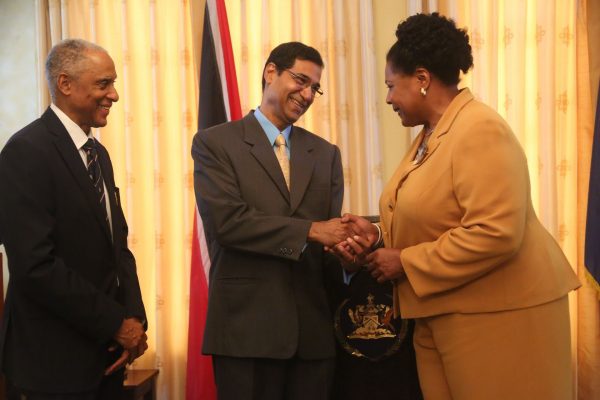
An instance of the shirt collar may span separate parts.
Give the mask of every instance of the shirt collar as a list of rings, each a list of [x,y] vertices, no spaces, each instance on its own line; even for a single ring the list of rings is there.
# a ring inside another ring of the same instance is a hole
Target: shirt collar
[[[72,120],[57,106],[53,103],[51,103],[50,107],[55,113],[67,131],[69,135],[73,141],[77,149],[81,150],[82,146],[86,143],[89,138],[93,138],[91,134],[89,135],[84,132],[79,125],[78,125]]]
[[[280,133],[284,136],[288,150],[290,147],[290,143],[289,139],[291,132],[292,125],[288,125],[284,130],[280,132],[276,126],[261,112],[258,106],[254,112],[254,115],[263,129],[273,147],[275,145],[275,141],[277,137]]]

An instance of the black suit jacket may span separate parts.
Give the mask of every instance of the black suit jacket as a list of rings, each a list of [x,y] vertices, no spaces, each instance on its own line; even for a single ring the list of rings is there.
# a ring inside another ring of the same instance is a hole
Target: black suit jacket
[[[54,112],[49,108],[40,118],[12,136],[0,154],[0,224],[8,260],[10,276],[0,341],[0,354],[5,374],[17,387],[44,392],[73,392],[89,390],[98,385],[109,360],[108,345],[124,318],[131,315],[146,320],[133,256],[127,246],[127,227],[114,181],[112,166],[106,149],[99,144],[98,151],[112,214],[112,236],[92,184],[80,155],[68,133]]]
[[[324,257],[322,246],[314,243],[305,244],[311,221],[326,220],[340,215],[343,195],[343,177],[339,149],[321,138],[301,128],[293,127],[291,134],[291,194],[287,188],[272,146],[256,118],[251,112],[241,120],[220,125],[198,133],[194,138],[192,152],[195,163],[195,192],[204,227],[211,260],[208,312],[203,347],[205,353],[229,356],[285,359],[296,355],[305,359],[320,359],[335,356],[333,329],[323,282],[322,268]]]

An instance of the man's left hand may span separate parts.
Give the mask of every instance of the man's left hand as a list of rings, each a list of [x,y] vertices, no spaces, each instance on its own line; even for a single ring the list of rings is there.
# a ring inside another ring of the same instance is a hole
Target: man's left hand
[[[134,346],[128,349],[124,349],[120,357],[110,366],[105,370],[105,375],[109,375],[131,363],[137,358],[144,354],[148,347],[147,340],[147,336],[145,332],[142,337],[137,346]],[[108,351],[116,351],[118,347],[116,345],[110,347]]]

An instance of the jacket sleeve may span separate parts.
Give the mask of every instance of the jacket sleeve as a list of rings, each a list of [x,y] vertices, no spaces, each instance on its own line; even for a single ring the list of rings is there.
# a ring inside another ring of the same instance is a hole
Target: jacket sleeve
[[[192,154],[194,161],[194,181],[197,204],[206,228],[207,238],[215,240],[222,246],[248,252],[298,260],[305,246],[311,224],[310,220],[296,218],[280,215],[272,215],[257,209],[246,202],[242,196],[238,182],[238,177],[227,152],[221,140],[210,140],[210,134],[202,130],[195,136],[192,147]],[[289,249],[281,253],[280,249]]]
[[[127,239],[128,237],[128,226],[121,205],[120,192],[114,181],[114,173],[109,155],[104,146],[98,145],[102,152],[102,156],[106,158],[106,165],[108,169],[106,176],[114,190],[114,207],[111,211],[113,222],[114,239],[119,241],[119,243],[113,243],[118,250],[117,258],[120,284],[119,291],[119,298],[126,310],[126,317],[135,317],[144,323],[145,330],[147,327],[147,320],[138,277],[135,257],[128,247]]]
[[[401,260],[410,283],[417,295],[421,297],[451,290],[466,284],[488,273],[514,255],[520,247],[525,228],[527,207],[529,203],[529,181],[525,155],[508,125],[498,119],[484,119],[472,126],[465,132],[453,132],[462,136],[454,143],[451,160],[452,178],[454,193],[439,194],[456,200],[462,214],[457,226],[443,233],[437,240],[406,248],[401,253]]]
[[[138,319],[143,323],[146,330],[148,328],[146,315],[136,269],[136,264],[135,259],[132,253],[127,247],[126,240],[121,250],[120,261],[119,259],[121,274],[121,296],[126,310],[125,313],[126,317],[134,317]],[[127,230],[126,223],[122,229]]]

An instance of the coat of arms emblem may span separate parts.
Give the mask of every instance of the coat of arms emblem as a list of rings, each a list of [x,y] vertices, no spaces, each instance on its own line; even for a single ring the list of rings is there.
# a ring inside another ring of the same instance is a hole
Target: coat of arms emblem
[[[337,309],[334,322],[336,334],[338,341],[345,350],[353,356],[366,358],[375,361],[385,358],[395,353],[400,347],[407,333],[408,327],[408,321],[400,318],[393,318],[391,288],[386,285],[373,284],[364,289],[354,292],[351,297],[343,301]]]

